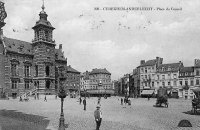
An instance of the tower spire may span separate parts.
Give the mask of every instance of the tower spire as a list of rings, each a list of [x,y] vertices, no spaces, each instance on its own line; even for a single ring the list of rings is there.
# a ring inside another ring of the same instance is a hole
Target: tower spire
[[[44,0],[42,0],[43,2],[42,9],[44,12],[45,7],[44,4]]]

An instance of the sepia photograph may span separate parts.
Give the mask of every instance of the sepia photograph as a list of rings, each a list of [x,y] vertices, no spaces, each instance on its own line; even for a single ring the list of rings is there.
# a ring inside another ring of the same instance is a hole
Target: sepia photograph
[[[200,130],[200,7],[200,0],[0,0],[0,130]]]

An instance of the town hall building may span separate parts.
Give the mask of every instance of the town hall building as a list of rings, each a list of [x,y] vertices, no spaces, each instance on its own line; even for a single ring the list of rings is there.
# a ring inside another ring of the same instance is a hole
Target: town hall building
[[[59,76],[63,76],[64,77],[67,71],[67,60],[64,56],[62,49],[62,45],[60,44],[58,49],[54,48],[56,47],[55,41],[53,38],[53,30],[55,29],[47,19],[48,15],[44,10],[45,8],[43,4],[42,10],[39,14],[39,19],[36,23],[34,27],[31,28],[34,30],[34,38],[32,41],[32,43],[10,38],[3,36],[3,31],[1,31],[0,46],[0,92],[5,92],[8,96],[12,96],[14,97],[19,96],[24,93],[31,92],[42,94],[54,94],[57,92],[60,83]]]

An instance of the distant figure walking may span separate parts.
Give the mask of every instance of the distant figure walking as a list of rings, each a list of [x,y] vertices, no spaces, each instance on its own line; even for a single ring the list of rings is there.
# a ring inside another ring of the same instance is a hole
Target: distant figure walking
[[[80,104],[81,106],[82,101],[81,96],[79,99]]]
[[[97,105],[100,104],[101,98],[99,96],[98,100]]]
[[[86,109],[86,99],[85,97],[83,101],[84,109],[85,111]]]
[[[123,99],[121,97],[121,105],[123,105]]]
[[[96,123],[96,130],[99,130],[101,124],[102,118],[102,113],[100,109],[100,105],[96,105],[98,106],[95,108],[98,108],[94,111],[94,115]]]
[[[20,101],[22,101],[22,97],[20,95]]]
[[[47,99],[45,94],[44,102],[45,100],[47,103]]]
[[[150,95],[148,95],[148,102],[150,99]]]

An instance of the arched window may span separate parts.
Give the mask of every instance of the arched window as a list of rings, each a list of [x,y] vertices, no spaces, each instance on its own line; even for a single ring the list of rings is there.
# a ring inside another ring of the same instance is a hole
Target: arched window
[[[50,72],[50,70],[49,66],[46,66],[45,72],[46,70],[46,76],[49,76]]]
[[[48,79],[46,82],[46,89],[49,89],[50,87],[50,81]]]

